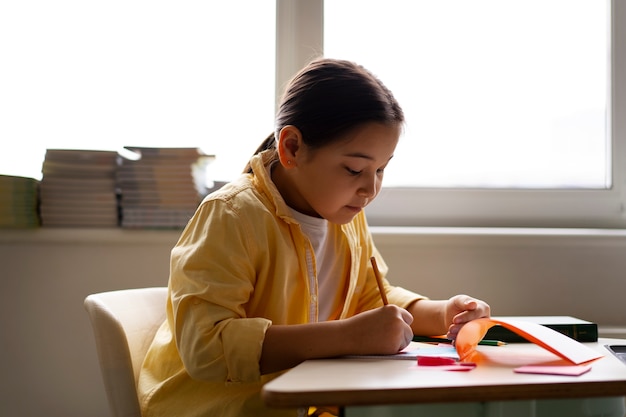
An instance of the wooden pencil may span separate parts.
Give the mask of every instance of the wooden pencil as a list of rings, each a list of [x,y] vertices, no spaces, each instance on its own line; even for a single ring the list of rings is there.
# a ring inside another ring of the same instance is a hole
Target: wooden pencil
[[[388,302],[386,294],[380,273],[379,269],[378,269],[375,257],[371,256],[373,257],[370,258],[373,269],[374,274],[376,279],[380,294],[382,299],[383,305],[388,305]]]

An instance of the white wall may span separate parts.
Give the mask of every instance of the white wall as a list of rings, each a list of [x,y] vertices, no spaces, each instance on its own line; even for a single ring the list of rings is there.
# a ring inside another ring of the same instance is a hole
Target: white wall
[[[376,234],[377,245],[391,268],[389,279],[434,298],[446,298],[457,293],[468,293],[488,301],[494,315],[572,315],[607,326],[626,326],[626,235],[623,231],[534,229],[403,229],[402,234],[395,229],[381,229]]]
[[[0,324],[2,353],[0,357],[0,415],[26,417],[60,416],[67,417],[103,417],[110,416],[100,376],[91,329],[83,304],[84,298],[90,293],[122,288],[166,285],[167,279],[169,249],[175,242],[177,233],[122,232],[115,230],[96,233],[82,230],[56,230],[42,229],[31,233],[12,233],[14,238],[2,240],[0,248],[0,263],[3,275],[0,284]]]
[[[0,231],[0,264],[2,268],[0,314],[0,415],[27,417],[54,416],[75,417],[105,417],[109,412],[100,376],[91,329],[82,302],[89,293],[123,288],[167,285],[169,251],[180,233],[173,231],[159,231],[40,229],[31,231]],[[623,300],[626,289],[626,234],[619,232],[455,229],[376,229],[375,240],[391,269],[389,278],[396,283],[436,298],[448,297],[461,291],[489,300],[496,315],[573,315],[605,325],[626,326],[626,309]]]

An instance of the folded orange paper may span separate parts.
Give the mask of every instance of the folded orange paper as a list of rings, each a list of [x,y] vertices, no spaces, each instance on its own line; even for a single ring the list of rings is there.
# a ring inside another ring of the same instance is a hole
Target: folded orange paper
[[[496,325],[501,325],[518,334],[529,341],[538,345],[566,360],[576,365],[594,360],[604,355],[557,331],[533,322],[508,319],[493,319],[483,318],[468,322],[460,330],[455,341],[455,345],[461,361],[473,361],[476,353],[476,347],[485,335],[488,329]]]

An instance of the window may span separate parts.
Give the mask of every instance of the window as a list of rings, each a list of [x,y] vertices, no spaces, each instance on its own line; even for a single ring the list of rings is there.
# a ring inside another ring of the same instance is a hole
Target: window
[[[393,90],[407,113],[407,131],[387,172],[383,192],[367,211],[372,225],[592,227],[626,227],[623,190],[626,179],[626,116],[626,85],[626,5],[617,1],[545,0],[521,1],[481,0],[437,2],[410,0],[290,0],[229,2],[117,0],[98,2],[25,0],[0,4],[0,53],[9,65],[0,66],[0,135],[12,151],[0,153],[0,173],[38,177],[45,148],[62,147],[116,149],[122,146],[198,146],[219,156],[210,173],[215,180],[229,180],[239,173],[256,146],[273,128],[274,103],[285,82],[311,58],[320,54],[356,60],[375,72]]]
[[[626,162],[619,156],[626,143],[623,122],[613,115],[625,113],[615,105],[624,102],[624,91],[616,88],[626,71],[619,59],[626,51],[624,36],[618,37],[619,25],[625,26],[623,6],[601,1],[544,0],[522,1],[479,0],[463,1],[344,0],[324,2],[324,54],[357,61],[376,73],[390,87],[405,109],[408,126],[385,176],[385,189],[369,209],[370,221],[375,224],[610,227],[624,225],[621,190]]]
[[[606,188],[610,186],[607,131],[608,55],[608,9],[606,3],[583,0],[515,1],[483,0],[427,1],[381,0],[345,0],[325,2],[324,55],[347,58],[363,64],[379,75],[398,97],[406,112],[407,131],[385,179],[389,186],[508,188]],[[350,20],[350,31],[345,31],[345,22]],[[411,171],[395,168],[411,166]]]
[[[41,166],[46,148],[118,149],[124,146],[197,146],[218,157],[210,169],[216,180],[234,177],[242,171],[250,155],[273,128],[275,55],[275,2],[250,0],[234,2],[120,0],[98,1],[62,0],[24,0],[0,4],[0,53],[3,63],[0,67],[0,136],[10,151],[0,152],[0,173],[41,178]]]

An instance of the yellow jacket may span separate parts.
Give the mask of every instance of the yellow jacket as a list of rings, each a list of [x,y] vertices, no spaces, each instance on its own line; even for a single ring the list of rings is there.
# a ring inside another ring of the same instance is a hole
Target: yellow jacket
[[[296,416],[296,410],[271,410],[264,405],[260,397],[261,386],[278,374],[260,376],[259,359],[266,329],[272,324],[297,324],[317,321],[318,305],[314,250],[269,177],[272,155],[268,152],[252,157],[251,164],[254,174],[246,175],[207,197],[189,222],[172,252],[166,320],[157,333],[141,370],[138,387],[143,417],[178,416]],[[345,238],[337,255],[346,261],[344,270],[350,272],[344,277],[345,301],[341,310],[336,312],[334,319],[346,318],[381,305],[381,299],[369,260],[374,254],[384,277],[388,268],[374,247],[363,212],[350,223],[340,226]],[[415,300],[423,297],[398,287],[391,287],[385,279],[386,292],[390,303],[405,307]]]

